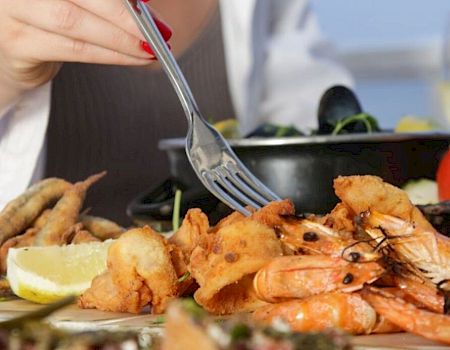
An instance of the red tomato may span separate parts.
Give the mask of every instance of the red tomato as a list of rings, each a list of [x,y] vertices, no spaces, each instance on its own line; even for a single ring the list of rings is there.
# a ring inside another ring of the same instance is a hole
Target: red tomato
[[[450,200],[450,149],[444,155],[439,164],[436,176],[436,180],[438,185],[439,200],[443,201],[444,200]]]

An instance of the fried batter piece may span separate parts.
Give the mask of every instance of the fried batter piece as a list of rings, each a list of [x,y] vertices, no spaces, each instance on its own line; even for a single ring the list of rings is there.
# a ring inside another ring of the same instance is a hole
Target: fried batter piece
[[[184,218],[181,226],[168,241],[180,248],[183,253],[185,257],[187,263],[191,254],[195,247],[199,245],[201,241],[205,239],[209,229],[209,223],[208,218],[200,209],[197,208],[188,210]]]
[[[103,241],[109,239],[116,239],[125,231],[124,228],[112,221],[104,218],[88,215],[81,215],[80,218],[83,227],[93,235],[99,239]]]
[[[7,269],[7,264],[6,264],[8,252],[10,248],[28,247],[33,245],[35,240],[36,235],[38,230],[34,228],[29,228],[24,234],[11,238],[4,242],[0,249],[0,261],[1,273],[5,273]]]
[[[49,215],[45,224],[36,236],[35,245],[60,245],[64,243],[64,235],[70,227],[77,223],[79,216],[79,212],[82,206],[86,192],[90,186],[106,175],[106,171],[98,174],[90,176],[84,181],[76,183],[69,188],[55,206]]]
[[[76,232],[71,241],[71,244],[81,244],[93,242],[100,242],[101,240],[89,232],[89,231],[83,229]]]
[[[168,301],[177,296],[179,291],[178,277],[172,262],[170,252],[171,248],[163,237],[148,227],[129,230],[125,233],[115,242],[111,246],[108,253],[108,272],[95,278],[91,286],[79,299],[79,305],[83,308],[95,308],[106,311],[139,313],[143,307],[151,303],[153,313],[160,313],[164,311]]]
[[[425,218],[418,208],[413,205],[409,199],[408,195],[402,190],[385,182],[379,177],[367,175],[368,176],[349,176],[343,177],[341,176],[334,180],[334,187],[336,195],[357,215],[368,210],[390,215],[415,224],[426,230],[436,231]]]
[[[208,235],[208,239],[203,246],[197,246],[192,253],[189,270],[200,287],[193,296],[197,302],[210,312],[216,314],[227,314],[236,312],[253,310],[263,303],[258,299],[253,288],[252,281],[254,274],[274,257],[282,255],[281,243],[277,239],[274,229],[250,217],[221,227],[217,232]]]
[[[28,228],[33,221],[37,218],[44,209],[51,205],[63,195],[67,189],[72,186],[69,182],[56,178],[50,178],[41,181],[32,186],[21,195],[7,204],[5,208],[0,213],[0,244],[12,237],[21,233]]]

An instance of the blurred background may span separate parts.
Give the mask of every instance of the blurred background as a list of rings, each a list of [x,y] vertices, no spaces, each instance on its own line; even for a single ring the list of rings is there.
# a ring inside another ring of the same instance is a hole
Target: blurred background
[[[311,2],[318,17],[323,33],[334,45],[341,61],[352,73],[356,81],[356,91],[366,111],[377,117],[383,128],[393,128],[402,116],[411,115],[438,120],[440,124],[450,129],[450,82],[450,74],[446,71],[450,70],[450,0],[360,0],[356,1],[340,0],[312,0]]]

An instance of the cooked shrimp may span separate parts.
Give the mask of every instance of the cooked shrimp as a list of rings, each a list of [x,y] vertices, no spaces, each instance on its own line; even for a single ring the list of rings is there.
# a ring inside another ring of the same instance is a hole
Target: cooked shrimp
[[[351,232],[339,232],[323,224],[306,219],[300,220],[285,220],[280,228],[280,241],[287,245],[291,250],[303,252],[310,254],[326,255],[336,257],[343,257],[346,261],[365,262],[378,260],[381,256],[378,252],[374,251],[370,244],[353,239]]]
[[[401,276],[394,276],[394,282],[402,291],[407,296],[402,298],[408,301],[408,299],[412,299],[414,304],[418,302],[425,308],[437,313],[444,313],[444,297],[442,293],[437,289],[435,285],[422,281],[418,279],[414,279],[414,276],[409,277]]]
[[[404,264],[409,268],[417,275],[430,280],[442,289],[450,291],[450,255],[450,240],[433,229],[426,230],[421,226],[417,226],[412,222],[406,221],[399,218],[373,211],[367,211],[361,215],[362,219],[362,224],[367,233],[377,242],[380,247],[387,247],[396,253],[392,255],[393,259]]]
[[[389,293],[373,287],[367,287],[361,292],[364,299],[381,315],[404,330],[430,339],[444,342],[450,344],[450,316],[435,313],[420,309]]]
[[[295,298],[304,298],[313,295],[330,292],[338,290],[345,292],[352,292],[362,288],[365,283],[371,283],[379,277],[385,271],[380,265],[374,262],[364,263],[351,263],[339,258],[323,256],[304,255],[306,256],[285,256],[272,259],[270,263],[258,271],[254,279],[254,288],[259,298],[268,302],[278,302]]]
[[[83,203],[87,189],[94,183],[104,176],[107,172],[103,172],[98,174],[90,176],[84,181],[76,183],[69,188],[55,206],[50,214],[46,223],[42,229],[37,233],[35,244],[38,245],[59,245],[64,243],[64,234],[71,227],[77,223],[79,216],[79,212]]]
[[[51,205],[60,198],[71,185],[69,182],[56,178],[51,178],[41,181],[32,186],[21,195],[7,204],[0,214],[0,245],[8,239],[23,232],[40,214],[45,208]]]
[[[357,293],[351,293],[333,292],[314,296],[301,300],[294,300],[265,306],[258,309],[253,313],[254,320],[267,324],[272,324],[274,321],[279,320],[286,322],[292,330],[300,332],[315,331],[322,331],[329,328],[338,328],[352,334],[369,334],[381,329],[383,332],[392,331],[398,331],[398,327],[377,317],[375,310]]]

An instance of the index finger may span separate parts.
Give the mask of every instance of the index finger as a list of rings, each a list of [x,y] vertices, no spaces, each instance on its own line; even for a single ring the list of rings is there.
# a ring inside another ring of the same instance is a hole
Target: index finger
[[[68,0],[75,4],[98,16],[103,18],[113,23],[133,35],[141,39],[144,39],[143,35],[142,35],[131,16],[128,12],[122,0]]]

